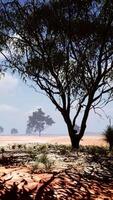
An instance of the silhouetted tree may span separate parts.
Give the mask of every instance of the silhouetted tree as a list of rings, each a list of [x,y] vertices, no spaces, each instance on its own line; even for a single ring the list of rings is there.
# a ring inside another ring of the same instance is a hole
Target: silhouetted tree
[[[109,149],[110,151],[113,150],[113,126],[111,126],[109,125],[104,132],[104,134],[103,134],[105,138],[104,137],[105,141],[109,144]]]
[[[16,128],[12,128],[11,130],[11,134],[14,135],[18,133],[18,130]]]
[[[112,81],[113,73],[113,4],[111,0],[106,1],[98,0],[89,0],[85,1],[81,0],[73,1],[75,0],[62,0],[56,1],[52,0],[42,1],[38,1],[28,0],[24,2],[16,1],[10,1],[12,2],[6,1],[1,1],[0,10],[1,16],[0,14],[1,22],[0,26],[1,30],[0,33],[2,36],[1,53],[5,58],[7,62],[4,63],[5,67],[10,67],[14,72],[18,71],[23,79],[25,80],[29,78],[44,91],[62,115],[67,127],[71,141],[72,147],[77,148],[79,147],[79,143],[84,134],[86,128],[86,124],[91,108],[95,109],[104,105],[112,100],[113,94],[112,96],[113,85]],[[74,128],[77,119],[82,110],[81,124],[79,133],[76,134]],[[75,114],[73,118],[70,117],[73,105],[75,109]]]
[[[4,129],[1,125],[0,128],[0,134],[4,132]]]
[[[42,131],[48,126],[50,126],[55,123],[54,122],[52,119],[48,114],[46,117],[44,112],[43,112],[41,108],[39,108],[38,111],[33,112],[31,116],[30,115],[28,120],[26,132],[28,134],[32,134],[38,132],[39,134],[40,137]]]

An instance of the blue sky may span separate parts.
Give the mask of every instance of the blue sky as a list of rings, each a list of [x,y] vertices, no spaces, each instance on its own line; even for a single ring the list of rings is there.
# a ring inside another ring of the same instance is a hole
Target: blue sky
[[[1,96],[0,101],[0,125],[4,127],[5,131],[4,129],[5,134],[6,134],[10,133],[10,129],[14,127],[18,129],[21,134],[25,133],[27,120],[29,115],[35,110],[38,108],[42,108],[43,111],[51,116],[55,122],[55,123],[52,127],[48,128],[44,131],[44,134],[66,135],[67,135],[67,131],[65,123],[63,121],[62,117],[55,107],[46,96],[36,92],[34,89],[28,86],[16,75],[16,76],[6,72],[5,77],[1,77],[0,84],[0,92]],[[109,123],[109,121],[106,116],[107,115],[112,116],[110,117],[112,118],[113,113],[112,104],[111,102],[104,110],[106,114],[105,115],[103,111],[98,111],[102,116],[101,118],[92,111],[91,112],[88,119],[87,128],[86,132],[101,134],[103,131]],[[77,122],[78,126],[79,124],[80,117]],[[38,88],[36,89],[40,91],[41,92]],[[74,114],[74,110],[73,108],[73,112]],[[113,120],[111,119],[111,123]]]

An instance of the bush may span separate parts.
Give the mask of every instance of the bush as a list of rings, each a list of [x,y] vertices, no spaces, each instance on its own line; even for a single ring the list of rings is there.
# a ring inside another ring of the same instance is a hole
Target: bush
[[[104,136],[105,141],[109,144],[109,149],[110,151],[113,150],[113,126],[111,126],[109,125],[106,129],[103,134]]]
[[[49,159],[46,153],[44,153],[38,157],[36,161],[38,164],[39,166],[39,164],[43,164],[45,168],[45,170],[51,170],[51,169],[54,164],[54,162],[50,160]]]

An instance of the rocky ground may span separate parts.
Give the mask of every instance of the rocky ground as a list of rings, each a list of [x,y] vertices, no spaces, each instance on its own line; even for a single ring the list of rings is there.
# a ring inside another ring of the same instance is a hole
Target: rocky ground
[[[0,161],[0,200],[51,200],[83,200],[96,200],[113,200],[113,156],[109,152],[107,148],[101,147],[81,147],[78,153],[71,151],[70,146],[60,145],[35,145],[13,145],[1,148]]]

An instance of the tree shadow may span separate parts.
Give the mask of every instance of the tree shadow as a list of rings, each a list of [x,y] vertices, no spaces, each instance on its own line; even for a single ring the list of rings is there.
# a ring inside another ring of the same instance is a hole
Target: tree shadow
[[[0,198],[2,200],[33,200],[32,196],[32,192],[26,191],[23,187],[23,189],[19,191],[18,186],[14,183],[10,189],[9,189],[5,187],[4,188],[5,191],[1,193]]]
[[[100,182],[99,179],[95,180],[93,176],[89,177],[83,174],[79,173],[74,169],[67,169],[57,173],[53,173],[53,175],[46,181],[37,182],[37,188],[33,190],[29,190],[25,189],[25,185],[23,185],[22,189],[19,189],[17,184],[14,183],[10,189],[8,189],[5,185],[5,183],[1,183],[0,191],[1,197],[0,195],[0,200],[28,200],[91,200],[98,199],[98,198],[103,196],[103,199],[107,198],[112,199],[113,195],[113,181],[109,182],[110,183],[105,184],[105,182],[100,179]]]
[[[41,181],[36,183],[36,188],[32,189],[30,189],[26,188],[27,183],[27,179],[20,190],[19,187],[18,187],[20,183],[13,183],[11,187],[9,188],[6,183],[8,182],[0,180],[0,200],[36,200],[85,200],[106,199],[112,199],[113,195],[113,156],[107,154],[105,149],[99,148],[100,147],[96,148],[85,149],[86,155],[85,157],[87,165],[85,170],[80,173],[74,168],[68,168],[59,172],[55,172],[51,173],[51,177],[45,180],[42,179]],[[18,154],[14,157],[9,156],[7,157],[3,156],[0,160],[0,163],[4,166],[8,166],[8,167],[18,163],[20,160]],[[23,155],[21,159],[26,159],[26,155],[23,154]]]
[[[88,178],[88,179],[92,179],[91,178],[98,181],[102,181],[104,183],[108,183],[113,181],[113,155],[107,155],[98,153],[96,154],[92,154],[91,156],[87,156],[86,158],[86,162],[87,161],[89,166],[84,174],[84,176]]]

